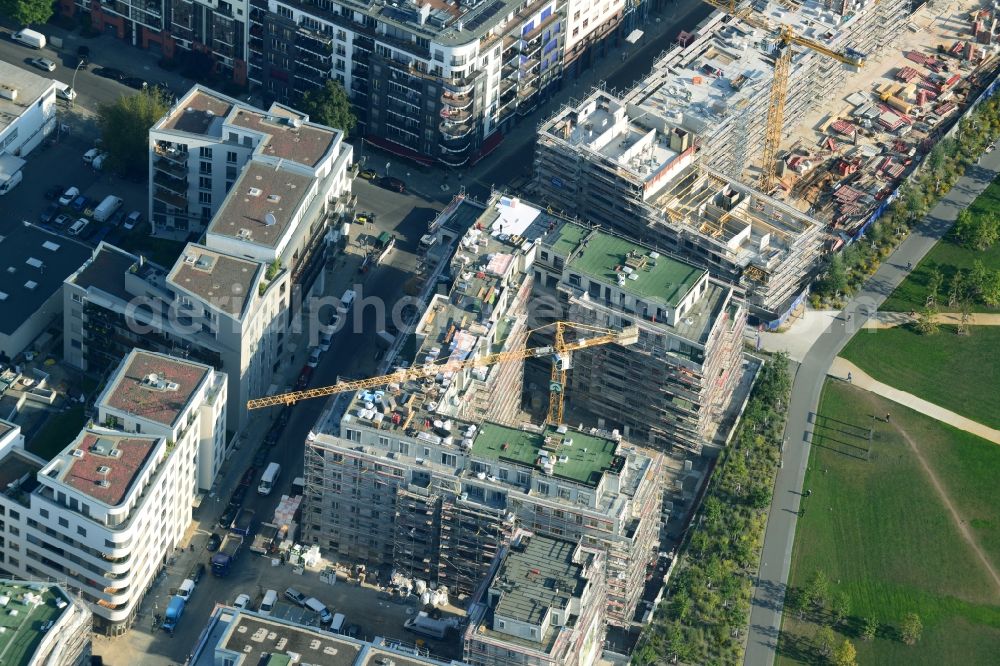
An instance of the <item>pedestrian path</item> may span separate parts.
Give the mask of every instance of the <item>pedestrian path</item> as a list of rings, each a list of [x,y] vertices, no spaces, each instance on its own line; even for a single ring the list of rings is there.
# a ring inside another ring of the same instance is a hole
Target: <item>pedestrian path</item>
[[[919,315],[915,313],[895,312],[879,312],[876,317],[869,318],[864,324],[864,328],[873,329],[883,329],[895,327],[917,322]],[[970,313],[967,324],[971,326],[1000,326],[1000,313]],[[933,321],[939,324],[953,325],[957,326],[962,323],[962,313],[938,313],[933,317]]]
[[[978,436],[995,444],[1000,444],[1000,431],[996,430],[927,401],[912,394],[892,387],[876,380],[854,364],[842,357],[836,357],[832,363],[828,375],[846,381],[849,375],[852,384],[952,426]]]

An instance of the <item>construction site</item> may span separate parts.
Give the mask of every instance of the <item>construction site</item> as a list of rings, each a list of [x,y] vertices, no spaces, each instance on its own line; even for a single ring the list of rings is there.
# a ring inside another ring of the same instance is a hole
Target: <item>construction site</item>
[[[996,63],[994,10],[978,10],[972,1],[922,7],[911,15],[908,2],[885,0],[865,3],[761,2],[720,7],[693,31],[680,33],[676,45],[657,60],[650,75],[626,93],[596,91],[582,101],[563,108],[540,125],[535,160],[535,193],[546,205],[582,219],[620,230],[665,252],[693,262],[744,290],[754,321],[775,326],[803,301],[823,251],[832,251],[860,235],[974,94],[991,79]]]

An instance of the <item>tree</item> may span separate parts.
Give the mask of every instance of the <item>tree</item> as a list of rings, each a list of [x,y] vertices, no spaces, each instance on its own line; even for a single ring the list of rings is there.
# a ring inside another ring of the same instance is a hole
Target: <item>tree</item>
[[[900,630],[903,641],[908,645],[912,645],[919,641],[922,634],[923,626],[922,622],[918,614],[914,613],[908,613],[904,618]]]
[[[827,596],[829,585],[829,581],[827,576],[823,570],[816,570],[807,582],[805,590],[806,598],[810,604],[820,607],[824,606]]]
[[[827,268],[827,272],[823,282],[824,290],[831,295],[837,295],[842,293],[847,289],[848,283],[848,277],[845,258],[839,253],[833,255]]]
[[[356,125],[356,119],[351,109],[351,103],[343,86],[334,80],[327,80],[323,87],[313,89],[303,94],[298,108],[309,115],[312,121],[335,128],[343,130],[346,134],[351,132]]]
[[[835,666],[857,666],[856,656],[857,656],[856,648],[850,640],[845,639],[836,649],[833,653],[832,660]]]
[[[958,269],[953,276],[949,286],[948,301],[949,307],[953,307],[962,300],[967,300],[963,298],[965,291],[965,274],[962,269]]]
[[[19,24],[26,26],[42,24],[48,21],[53,14],[53,3],[49,0],[0,0],[0,13],[8,16]]]
[[[828,657],[832,654],[836,646],[836,635],[830,627],[824,626],[817,631],[815,637],[816,647],[821,656]]]
[[[148,162],[148,133],[153,124],[166,114],[169,107],[160,91],[152,88],[131,96],[123,96],[113,103],[101,104],[98,109],[98,123],[102,133],[103,145],[108,152],[107,160],[111,169],[124,176],[141,175],[146,173]]]
[[[875,618],[870,616],[865,618],[861,636],[867,641],[872,641],[876,637],[879,627],[879,621]]]
[[[938,332],[939,328],[938,324],[935,319],[938,310],[932,306],[928,306],[919,313],[916,325],[917,331],[924,335],[932,335]]]
[[[928,284],[928,288],[927,305],[937,305],[940,290],[943,284],[944,278],[939,268],[936,266],[932,269]]]
[[[847,594],[843,592],[838,592],[832,597],[831,608],[832,618],[835,625],[840,624],[847,616],[850,612],[850,600]]]

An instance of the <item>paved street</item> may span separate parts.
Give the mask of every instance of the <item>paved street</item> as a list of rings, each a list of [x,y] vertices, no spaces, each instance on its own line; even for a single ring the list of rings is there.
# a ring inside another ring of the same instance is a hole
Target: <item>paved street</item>
[[[949,193],[925,218],[884,262],[876,273],[847,305],[842,313],[816,341],[799,366],[795,376],[789,408],[783,465],[778,471],[765,537],[758,583],[755,589],[750,618],[750,631],[744,663],[748,666],[765,666],[773,663],[780,626],[804,476],[809,456],[812,418],[817,409],[823,382],[834,359],[867,319],[906,276],[908,262],[915,266],[952,225],[959,212],[968,206],[992,181],[1000,170],[1000,150],[984,156],[979,166],[972,166]]]

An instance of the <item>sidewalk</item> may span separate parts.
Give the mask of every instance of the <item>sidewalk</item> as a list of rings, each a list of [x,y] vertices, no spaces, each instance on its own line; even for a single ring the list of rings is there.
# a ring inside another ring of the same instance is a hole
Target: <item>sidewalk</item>
[[[913,323],[918,320],[920,315],[901,312],[878,312],[874,318],[869,318],[864,324],[864,328],[871,329],[888,329]],[[971,326],[1000,326],[1000,313],[970,313],[967,324]],[[938,313],[932,318],[935,323],[948,325],[961,325],[962,319],[962,313]]]
[[[853,363],[841,357],[836,357],[828,373],[831,377],[846,380],[850,373],[852,384],[959,429],[971,433],[996,444],[1000,444],[1000,431],[991,428],[908,393],[894,388],[874,379]]]

